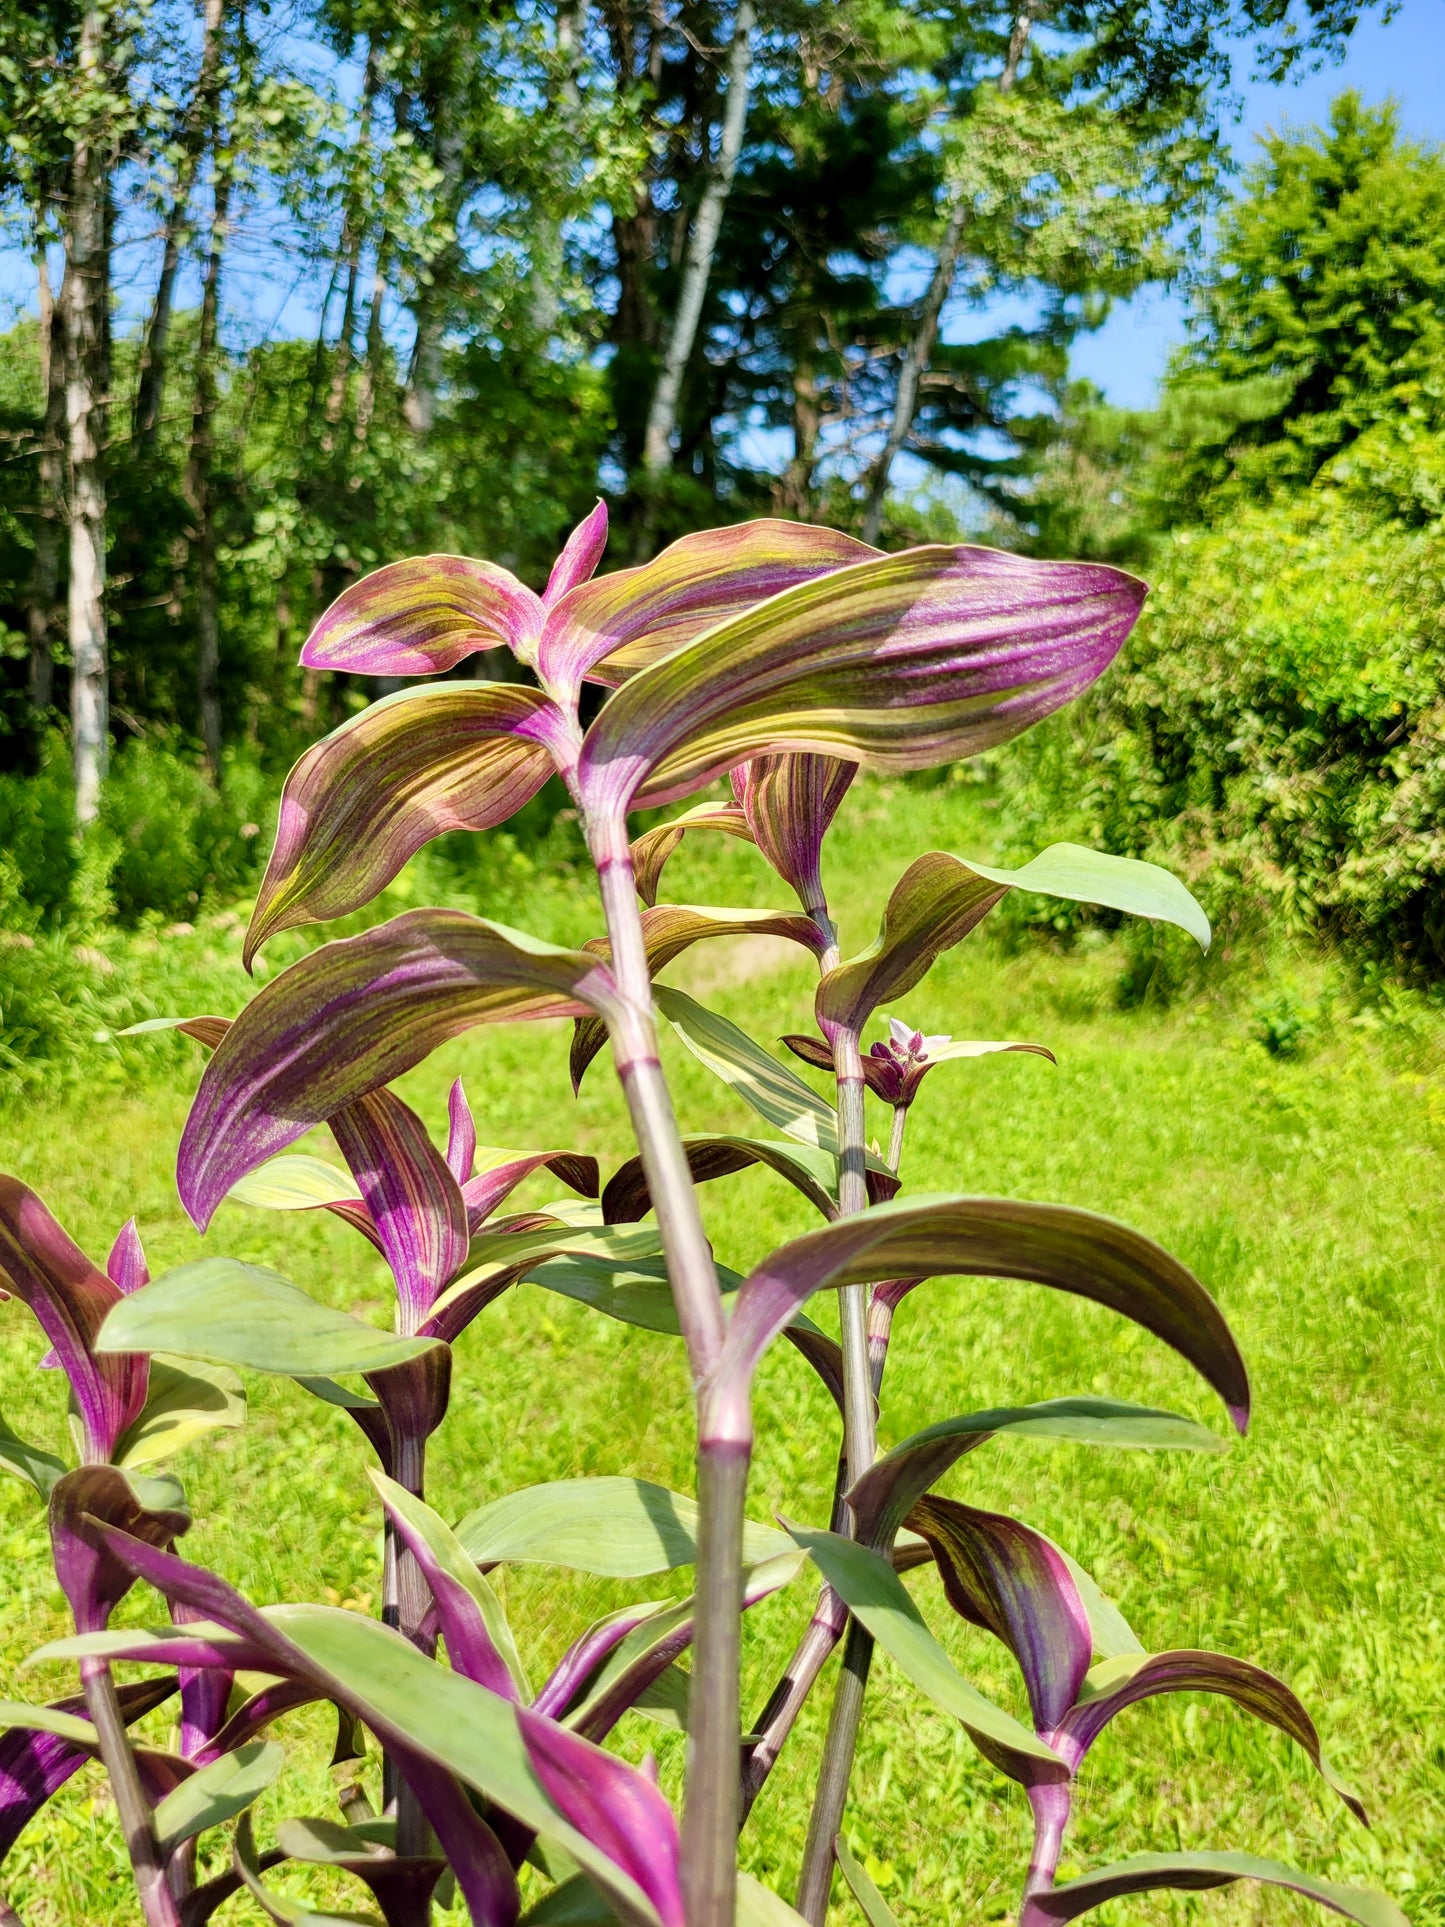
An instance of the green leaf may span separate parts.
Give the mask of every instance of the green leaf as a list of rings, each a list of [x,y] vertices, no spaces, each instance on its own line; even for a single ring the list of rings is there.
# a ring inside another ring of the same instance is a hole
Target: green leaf
[[[96,1349],[103,1351],[163,1351],[292,1378],[371,1373],[403,1362],[430,1350],[436,1341],[387,1333],[320,1303],[273,1271],[223,1258],[209,1258],[182,1266],[120,1301],[108,1315]]]
[[[802,1918],[786,1901],[747,1872],[740,1869],[738,1873],[735,1918],[736,1927],[802,1927]]]
[[[164,1798],[155,1811],[155,1826],[162,1857],[168,1857],[181,1843],[247,1809],[277,1777],[285,1761],[285,1749],[276,1742],[255,1741],[225,1755],[195,1772]]]
[[[691,1675],[685,1667],[675,1663],[669,1667],[639,1695],[633,1703],[631,1710],[670,1730],[686,1732],[688,1725]]]
[[[1388,1897],[1328,1881],[1272,1860],[1235,1852],[1139,1854],[1029,1897],[1022,1917],[1028,1921],[1065,1923],[1118,1896],[1163,1889],[1195,1891],[1225,1886],[1243,1877],[1292,1890],[1366,1927],[1409,1927],[1405,1914]]]
[[[1228,1442],[1201,1424],[1169,1412],[1112,1399],[1077,1395],[1021,1407],[991,1409],[946,1419],[903,1440],[875,1462],[857,1483],[849,1497],[859,1520],[859,1536],[870,1543],[885,1543],[917,1498],[931,1489],[960,1456],[997,1435],[1046,1438],[1120,1449],[1172,1449],[1216,1453],[1227,1450]]]
[[[116,1463],[125,1466],[146,1465],[178,1451],[214,1428],[237,1428],[244,1422],[246,1405],[242,1384],[230,1367],[193,1360],[183,1362],[157,1353],[151,1361],[147,1402],[138,1420],[123,1436],[116,1450]]]
[[[547,1893],[522,1916],[518,1927],[613,1927],[620,1917],[584,1875],[578,1874]],[[738,1872],[735,1917],[736,1927],[807,1927],[803,1920],[787,1902],[741,1868]]]
[[[479,1564],[518,1562],[556,1564],[606,1577],[637,1578],[695,1562],[698,1510],[693,1500],[646,1481],[617,1476],[558,1481],[522,1489],[470,1513],[455,1530],[467,1554]],[[744,1560],[754,1565],[791,1550],[788,1538],[770,1527],[749,1523],[745,1527]]]
[[[17,1729],[54,1735],[93,1752],[98,1749],[99,1741],[95,1727],[88,1719],[47,1706],[5,1700],[0,1702],[0,1729]]]
[[[820,1571],[854,1615],[919,1690],[947,1712],[953,1713],[990,1756],[996,1750],[1024,1760],[1020,1778],[1066,1782],[1069,1771],[1061,1758],[1026,1727],[993,1704],[961,1677],[924,1621],[891,1565],[877,1553],[839,1535],[788,1525],[792,1538],[810,1554]]]
[[[619,1920],[616,1911],[583,1874],[576,1874],[546,1894],[523,1915],[518,1927],[611,1927]]]
[[[741,1029],[672,986],[654,986],[654,1000],[692,1054],[739,1095],[764,1120],[797,1141],[837,1157],[838,1143],[835,1108]]]
[[[242,1815],[234,1838],[234,1863],[246,1888],[268,1916],[281,1927],[381,1927],[375,1916],[368,1914],[317,1912],[305,1904],[266,1885],[261,1878],[249,1813]]]
[[[31,1445],[14,1433],[0,1415],[0,1472],[9,1474],[32,1486],[43,1497],[47,1497],[54,1484],[68,1469],[64,1460],[46,1450]]]
[[[666,1335],[679,1336],[680,1326],[664,1259],[628,1263],[573,1253],[544,1263],[521,1281],[566,1296],[621,1322]],[[741,1275],[720,1264],[717,1268],[720,1288],[725,1294],[736,1291],[741,1282]]]
[[[1066,1565],[1089,1619],[1095,1661],[1101,1661],[1145,1653],[1145,1649],[1116,1604],[1102,1592],[1093,1578],[1065,1549],[1050,1541]]]
[[[227,1202],[281,1211],[311,1209],[340,1202],[355,1202],[359,1197],[357,1185],[349,1173],[313,1156],[301,1154],[282,1154],[263,1164],[239,1180],[228,1194]]]
[[[379,1401],[367,1395],[353,1391],[326,1376],[296,1375],[295,1380],[296,1384],[324,1402],[346,1410],[381,1410]]]
[[[1176,926],[1191,935],[1207,952],[1212,934],[1207,916],[1182,881],[1160,866],[1063,842],[1049,846],[1019,869],[998,869],[967,859],[967,868],[995,883],[1064,900],[1099,906]]]
[[[74,1634],[50,1641],[26,1657],[23,1667],[90,1658],[96,1658],[162,1665],[181,1664],[173,1656],[174,1649],[184,1649],[186,1642],[201,1638],[228,1657],[235,1654],[235,1670],[245,1670],[251,1663],[255,1648],[248,1640],[213,1622],[192,1621],[180,1626],[111,1628],[84,1634]]]
[[[842,1834],[835,1836],[834,1847],[835,1857],[847,1883],[871,1927],[897,1927],[896,1919],[877,1887],[853,1854]]]

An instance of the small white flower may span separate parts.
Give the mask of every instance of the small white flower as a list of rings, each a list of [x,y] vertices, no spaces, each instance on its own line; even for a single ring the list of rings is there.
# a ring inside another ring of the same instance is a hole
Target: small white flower
[[[948,1034],[924,1035],[896,1017],[889,1019],[890,1041],[895,1051],[917,1060],[925,1059],[935,1051],[947,1045],[952,1040]]]

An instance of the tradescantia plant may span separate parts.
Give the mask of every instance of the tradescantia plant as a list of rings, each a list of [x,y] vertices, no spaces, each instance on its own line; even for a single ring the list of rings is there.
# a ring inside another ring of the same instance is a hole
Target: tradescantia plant
[[[321,1305],[277,1273],[213,1256],[149,1282],[131,1226],[101,1274],[22,1184],[0,1179],[0,1278],[33,1308],[75,1390],[79,1466],[0,1435],[0,1464],[48,1496],[56,1563],[77,1630],[36,1657],[79,1662],[82,1697],[0,1711],[0,1849],[87,1756],[108,1767],[149,1927],[197,1927],[243,1888],[277,1922],[323,1919],[284,1889],[287,1862],[324,1866],[359,1880],[387,1927],[419,1927],[452,1888],[480,1927],[612,1920],[657,1927],[824,1920],[837,1866],[873,1927],[892,1917],[842,1838],[849,1779],[875,1648],[963,1727],[986,1762],[1024,1787],[1035,1820],[1019,1923],[1065,1922],[1120,1894],[1256,1879],[1298,1891],[1368,1927],[1400,1927],[1387,1900],[1230,1850],[1142,1856],[1057,1882],[1080,1762],[1117,1713],[1165,1691],[1218,1693],[1284,1734],[1362,1820],[1290,1688],[1244,1658],[1190,1650],[1149,1653],[1080,1565],[1031,1526],[941,1495],[939,1481],[973,1449],[1036,1436],[1107,1449],[1220,1452],[1224,1436],[1171,1412],[1088,1395],[947,1416],[879,1456],[875,1437],[893,1325],[913,1290],[955,1291],[958,1278],[1022,1280],[1092,1300],[1172,1346],[1246,1427],[1249,1379],[1227,1322],[1199,1280],[1149,1239],[1118,1222],[1060,1204],[903,1191],[904,1134],[934,1068],[1042,1044],[922,1035],[904,1017],[908,993],[1014,889],[1174,923],[1208,945],[1208,922],[1180,882],[1154,867],[1057,844],[1015,871],[931,851],[905,868],[871,946],[846,956],[822,886],[822,843],[859,769],[924,770],[1005,742],[1088,687],[1118,653],[1146,591],[1121,571],[934,545],[885,556],[833,531],[769,521],[685,537],[645,566],[597,578],[607,525],[601,505],[571,537],[540,596],[497,565],[441,555],[385,567],[341,596],[304,646],[307,665],[418,683],[376,703],[309,750],[292,772],[246,945],[363,907],[431,837],[495,828],[558,774],[574,800],[597,877],[604,930],[575,950],[455,910],[420,909],[314,950],[270,981],[236,1020],[176,1019],[209,1053],[178,1153],[180,1198],[203,1231],[221,1203],[336,1213],[383,1254],[397,1285],[390,1332]],[[626,1477],[555,1478],[447,1521],[426,1501],[426,1446],[449,1407],[453,1340],[523,1280],[685,1345],[698,1438],[695,1497]],[[176,1550],[188,1522],[179,1485],[132,1469],[241,1414],[236,1367],[276,1374],[348,1410],[371,1448],[385,1539],[381,1618],[296,1602],[260,1606]],[[390,1084],[470,1026],[568,1019],[574,1087],[609,1044],[637,1149],[610,1177],[572,1150],[482,1151],[464,1092],[453,1086],[444,1149]],[[798,943],[817,963],[812,1021],[783,1042],[833,1083],[826,1098],[771,1048],[655,976],[692,944],[762,931]],[[800,1493],[777,1526],[747,1519],[754,1371],[782,1336],[837,1402],[842,1441],[834,1490]],[[613,1611],[530,1682],[491,1571],[523,1560],[628,1579],[693,1566],[693,1596]],[[838,1644],[842,1647],[795,1908],[737,1872],[738,1832]],[[755,1165],[795,1187],[821,1221],[738,1276],[714,1262],[697,1189]],[[284,1760],[272,1726],[316,1701],[336,1709],[339,1815],[287,1818],[261,1846],[249,1810]],[[797,904],[746,912],[659,902],[667,864],[682,839],[709,830],[753,844]],[[996,1707],[955,1669],[903,1580],[932,1564],[950,1608],[997,1639],[1018,1664],[1029,1720]],[[680,1130],[658,1053],[659,1021],[759,1117],[760,1135]],[[748,1606],[790,1584],[799,1588],[797,1649],[755,1718],[741,1717],[741,1640]],[[626,1714],[643,1712],[688,1732],[684,1810],[604,1743]],[[175,1752],[133,1743],[128,1727],[175,1691],[182,1706]],[[115,1629],[113,1608],[138,1579],[166,1601],[169,1624]],[[629,840],[629,812],[689,798],[725,776],[732,788]],[[497,684],[451,678],[472,655],[508,648],[527,679]],[[546,1168],[571,1194],[536,1211],[505,1210],[521,1179]],[[810,1298],[837,1294],[841,1343],[807,1318]],[[867,1094],[892,1113],[886,1151],[868,1148]],[[291,1148],[325,1123],[342,1164]],[[367,1745],[383,1754],[380,1812],[364,1788]],[[153,1670],[117,1687],[119,1662]]]

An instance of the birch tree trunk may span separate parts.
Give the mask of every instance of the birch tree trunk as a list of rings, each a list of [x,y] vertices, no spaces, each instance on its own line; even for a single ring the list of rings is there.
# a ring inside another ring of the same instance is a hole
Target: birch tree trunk
[[[28,699],[35,718],[43,718],[52,706],[54,689],[54,650],[65,504],[64,483],[66,439],[66,361],[63,317],[51,287],[47,256],[43,242],[37,251],[40,370],[44,407],[37,467],[36,513],[30,587],[27,603]]]
[[[689,232],[677,307],[667,336],[646,427],[643,451],[645,496],[639,530],[637,561],[646,559],[656,535],[659,485],[670,464],[682,382],[695,342],[724,213],[743,144],[752,74],[751,35],[755,17],[752,0],[738,0],[728,62],[728,78],[718,155]]]
[[[936,340],[941,311],[950,290],[958,262],[968,212],[966,196],[961,190],[955,190],[934,270],[900,368],[893,411],[882,452],[870,470],[862,534],[864,542],[877,544],[893,464],[911,432],[923,378]],[[1042,8],[1036,4],[1027,4],[1016,17],[1004,67],[997,84],[1000,93],[1008,93],[1014,85],[1030,31]]]
[[[165,225],[162,262],[153,303],[142,342],[132,416],[132,440],[138,454],[146,459],[153,454],[160,420],[175,285],[185,241],[188,215],[198,169],[214,119],[224,0],[205,0],[201,54],[194,97],[186,118],[175,187]]]
[[[109,375],[108,312],[109,283],[108,146],[104,123],[95,114],[77,135],[72,148],[66,270],[63,287],[67,361],[66,408],[70,474],[68,627],[71,658],[71,719],[77,819],[82,828],[95,818],[108,761],[108,666],[104,600],[106,583],[106,496],[105,453]],[[78,47],[78,81],[87,92],[99,93],[105,44],[105,12],[92,4],[83,14]]]

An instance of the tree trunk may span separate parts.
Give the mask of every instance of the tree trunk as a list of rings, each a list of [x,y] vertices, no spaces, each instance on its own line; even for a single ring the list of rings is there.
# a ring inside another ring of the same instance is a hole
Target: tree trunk
[[[72,150],[66,268],[64,286],[67,357],[66,410],[70,476],[70,566],[68,620],[71,659],[71,713],[77,820],[83,827],[95,818],[108,761],[108,667],[104,601],[106,578],[106,495],[105,454],[108,390],[108,299],[109,295],[108,146],[103,124],[95,117],[76,134]],[[99,89],[104,48],[105,11],[90,5],[82,16],[77,67],[82,88]]]
[[[812,480],[817,457],[817,442],[821,424],[821,403],[812,354],[810,347],[799,354],[793,371],[793,453],[778,490],[779,505],[785,515],[796,520],[808,520],[811,506]]]
[[[366,234],[362,196],[353,190],[350,194],[343,224],[342,245],[347,271],[342,318],[326,411],[327,426],[334,431],[344,415],[349,378],[354,364],[354,344],[362,246]],[[368,42],[356,151],[359,166],[367,166],[370,160],[371,124],[378,77],[375,41]],[[333,439],[329,436],[325,441],[329,451]]]
[[[870,471],[862,533],[863,541],[877,544],[893,464],[911,432],[922,380],[936,339],[941,311],[953,282],[967,217],[966,195],[956,189],[935,266],[912,336],[900,367],[894,407],[883,450]],[[998,89],[1006,95],[1013,87],[1032,26],[1043,8],[1032,0],[1017,15]]]
[[[389,253],[385,234],[378,238],[368,316],[366,349],[358,389],[354,428],[354,440],[358,449],[365,449],[381,380],[385,348],[383,329],[383,309]]]
[[[586,27],[587,0],[561,0],[556,12],[556,82],[547,108],[560,132],[553,159],[570,187],[579,111],[578,58]],[[531,254],[532,324],[543,345],[556,328],[560,310],[560,293],[564,270],[563,219],[553,208],[543,207],[533,209]]]
[[[214,117],[224,0],[205,0],[202,45],[195,94],[184,124],[175,189],[166,222],[162,263],[155,295],[141,347],[132,422],[132,442],[143,459],[153,455],[160,419],[175,285],[184,243],[188,212],[198,169]]]
[[[230,197],[229,156],[218,150],[196,358],[192,420],[185,491],[193,520],[196,559],[197,689],[199,722],[208,773],[218,787],[221,779],[222,724],[219,693],[219,592],[214,497],[214,422],[218,391],[216,372],[220,285]]]
[[[682,381],[696,339],[723,216],[743,144],[752,71],[751,35],[754,19],[752,0],[738,0],[728,63],[728,79],[718,155],[695,216],[688,239],[677,306],[664,351],[646,427],[643,452],[645,494],[636,560],[646,559],[656,533],[659,484],[671,461]]]
[[[403,410],[409,426],[418,437],[425,438],[434,423],[443,377],[443,345],[450,297],[460,263],[461,251],[456,232],[464,190],[465,146],[461,124],[459,77],[455,67],[449,67],[430,97],[433,154],[440,176],[438,205],[446,236],[431,266],[428,284],[418,290],[416,301],[416,332]],[[465,57],[459,44],[451,51],[454,63]]]
[[[66,355],[62,308],[53,295],[44,243],[37,249],[40,371],[44,408],[38,461],[36,511],[30,588],[26,609],[29,648],[28,693],[30,708],[39,722],[53,706],[54,642],[57,626],[57,600],[61,566],[62,528],[65,512]]]

